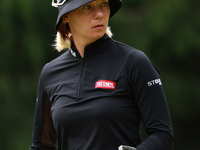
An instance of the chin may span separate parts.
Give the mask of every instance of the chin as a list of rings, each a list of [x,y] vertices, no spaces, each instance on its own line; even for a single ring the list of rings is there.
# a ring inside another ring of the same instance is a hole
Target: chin
[[[92,38],[97,40],[98,39],[102,37],[105,33],[106,32],[100,32],[98,33],[92,34],[91,37]]]

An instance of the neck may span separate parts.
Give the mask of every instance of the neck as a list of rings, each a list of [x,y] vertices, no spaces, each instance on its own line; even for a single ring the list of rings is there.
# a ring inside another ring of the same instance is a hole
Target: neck
[[[87,39],[89,40],[84,39],[76,38],[73,37],[73,39],[75,46],[82,58],[84,57],[84,55],[85,47],[89,45],[95,41],[98,39],[92,39],[94,40],[89,39],[91,40]]]
[[[77,44],[74,40],[74,43],[76,47],[77,50],[82,58],[84,57],[84,52],[86,45],[81,44]]]

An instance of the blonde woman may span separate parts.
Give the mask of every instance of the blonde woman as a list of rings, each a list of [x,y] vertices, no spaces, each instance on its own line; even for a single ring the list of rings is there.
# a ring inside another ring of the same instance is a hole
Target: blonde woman
[[[59,51],[65,49],[69,49],[65,53],[45,65],[40,76],[36,106],[31,150],[51,150],[55,149],[62,150],[116,150],[123,145],[134,147],[138,150],[172,150],[174,142],[171,120],[160,77],[158,70],[151,62],[144,53],[126,45],[115,41],[111,38],[112,34],[108,26],[109,18],[113,16],[120,8],[122,3],[121,0],[53,0],[52,5],[58,7],[59,11],[56,27],[57,31],[57,35],[54,46]],[[142,121],[149,136],[143,143],[140,138],[140,129]]]

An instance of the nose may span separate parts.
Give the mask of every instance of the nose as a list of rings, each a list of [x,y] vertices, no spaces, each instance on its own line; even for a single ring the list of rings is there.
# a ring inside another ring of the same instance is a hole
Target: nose
[[[94,15],[95,20],[98,19],[102,18],[103,16],[104,15],[102,10],[100,9],[102,8],[97,8]]]

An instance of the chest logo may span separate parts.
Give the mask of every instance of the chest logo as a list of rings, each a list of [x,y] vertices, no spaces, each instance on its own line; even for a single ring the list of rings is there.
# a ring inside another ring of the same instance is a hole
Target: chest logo
[[[116,82],[108,80],[100,80],[95,83],[95,88],[99,88],[108,89],[115,89],[116,83]]]

